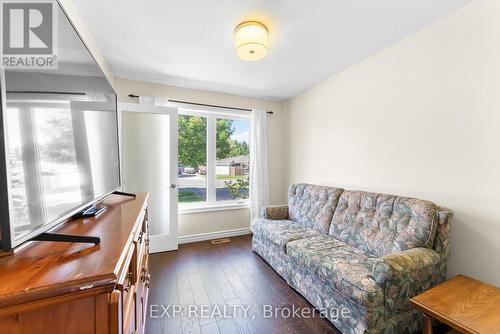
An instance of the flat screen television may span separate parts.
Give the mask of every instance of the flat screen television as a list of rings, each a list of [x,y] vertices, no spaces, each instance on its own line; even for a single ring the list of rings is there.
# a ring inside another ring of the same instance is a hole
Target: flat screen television
[[[62,8],[55,2],[57,9],[58,69],[1,69],[0,182],[1,248],[9,250],[61,223],[79,211],[97,202],[110,193],[120,188],[121,183],[120,176],[116,93]]]

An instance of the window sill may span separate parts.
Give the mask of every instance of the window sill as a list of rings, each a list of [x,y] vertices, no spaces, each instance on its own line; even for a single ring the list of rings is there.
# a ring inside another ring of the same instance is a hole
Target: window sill
[[[178,211],[179,215],[191,214],[211,212],[247,209],[250,207],[248,202],[231,202],[233,203],[213,204],[209,204],[197,206],[193,206],[183,207],[179,206]]]

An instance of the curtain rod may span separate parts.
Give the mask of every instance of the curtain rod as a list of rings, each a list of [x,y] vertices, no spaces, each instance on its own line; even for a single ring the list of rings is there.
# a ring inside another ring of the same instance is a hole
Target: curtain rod
[[[199,106],[210,107],[220,108],[234,110],[249,111],[253,111],[250,109],[246,108],[242,108],[225,106],[209,104],[191,102],[187,101],[177,100],[167,100],[170,102],[185,104],[195,105]],[[128,97],[133,98],[139,98],[139,96],[134,94],[129,94]],[[267,113],[272,115],[274,111],[266,111]]]

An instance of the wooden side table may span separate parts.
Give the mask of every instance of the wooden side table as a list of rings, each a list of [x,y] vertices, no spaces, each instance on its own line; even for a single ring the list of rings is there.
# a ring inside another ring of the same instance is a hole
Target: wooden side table
[[[483,333],[487,334],[500,333],[500,289],[494,286],[486,284],[471,278],[462,275],[458,275],[447,281],[423,293],[412,298],[409,302],[424,313],[423,334],[433,334],[432,323],[432,319],[436,319],[463,333]]]

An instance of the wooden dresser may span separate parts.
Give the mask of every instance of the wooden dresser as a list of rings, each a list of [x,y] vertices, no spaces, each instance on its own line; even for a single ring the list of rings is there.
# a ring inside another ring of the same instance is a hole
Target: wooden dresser
[[[116,195],[109,195],[102,203],[109,208],[96,218],[89,218],[73,220],[63,223],[55,232],[70,234],[101,236],[101,245],[93,245],[78,243],[35,242],[14,253],[0,257],[0,333],[16,334],[21,333],[31,334],[44,333],[58,334],[77,333],[143,333],[147,312],[147,301],[149,286],[148,257],[148,193],[139,193],[136,198]]]

